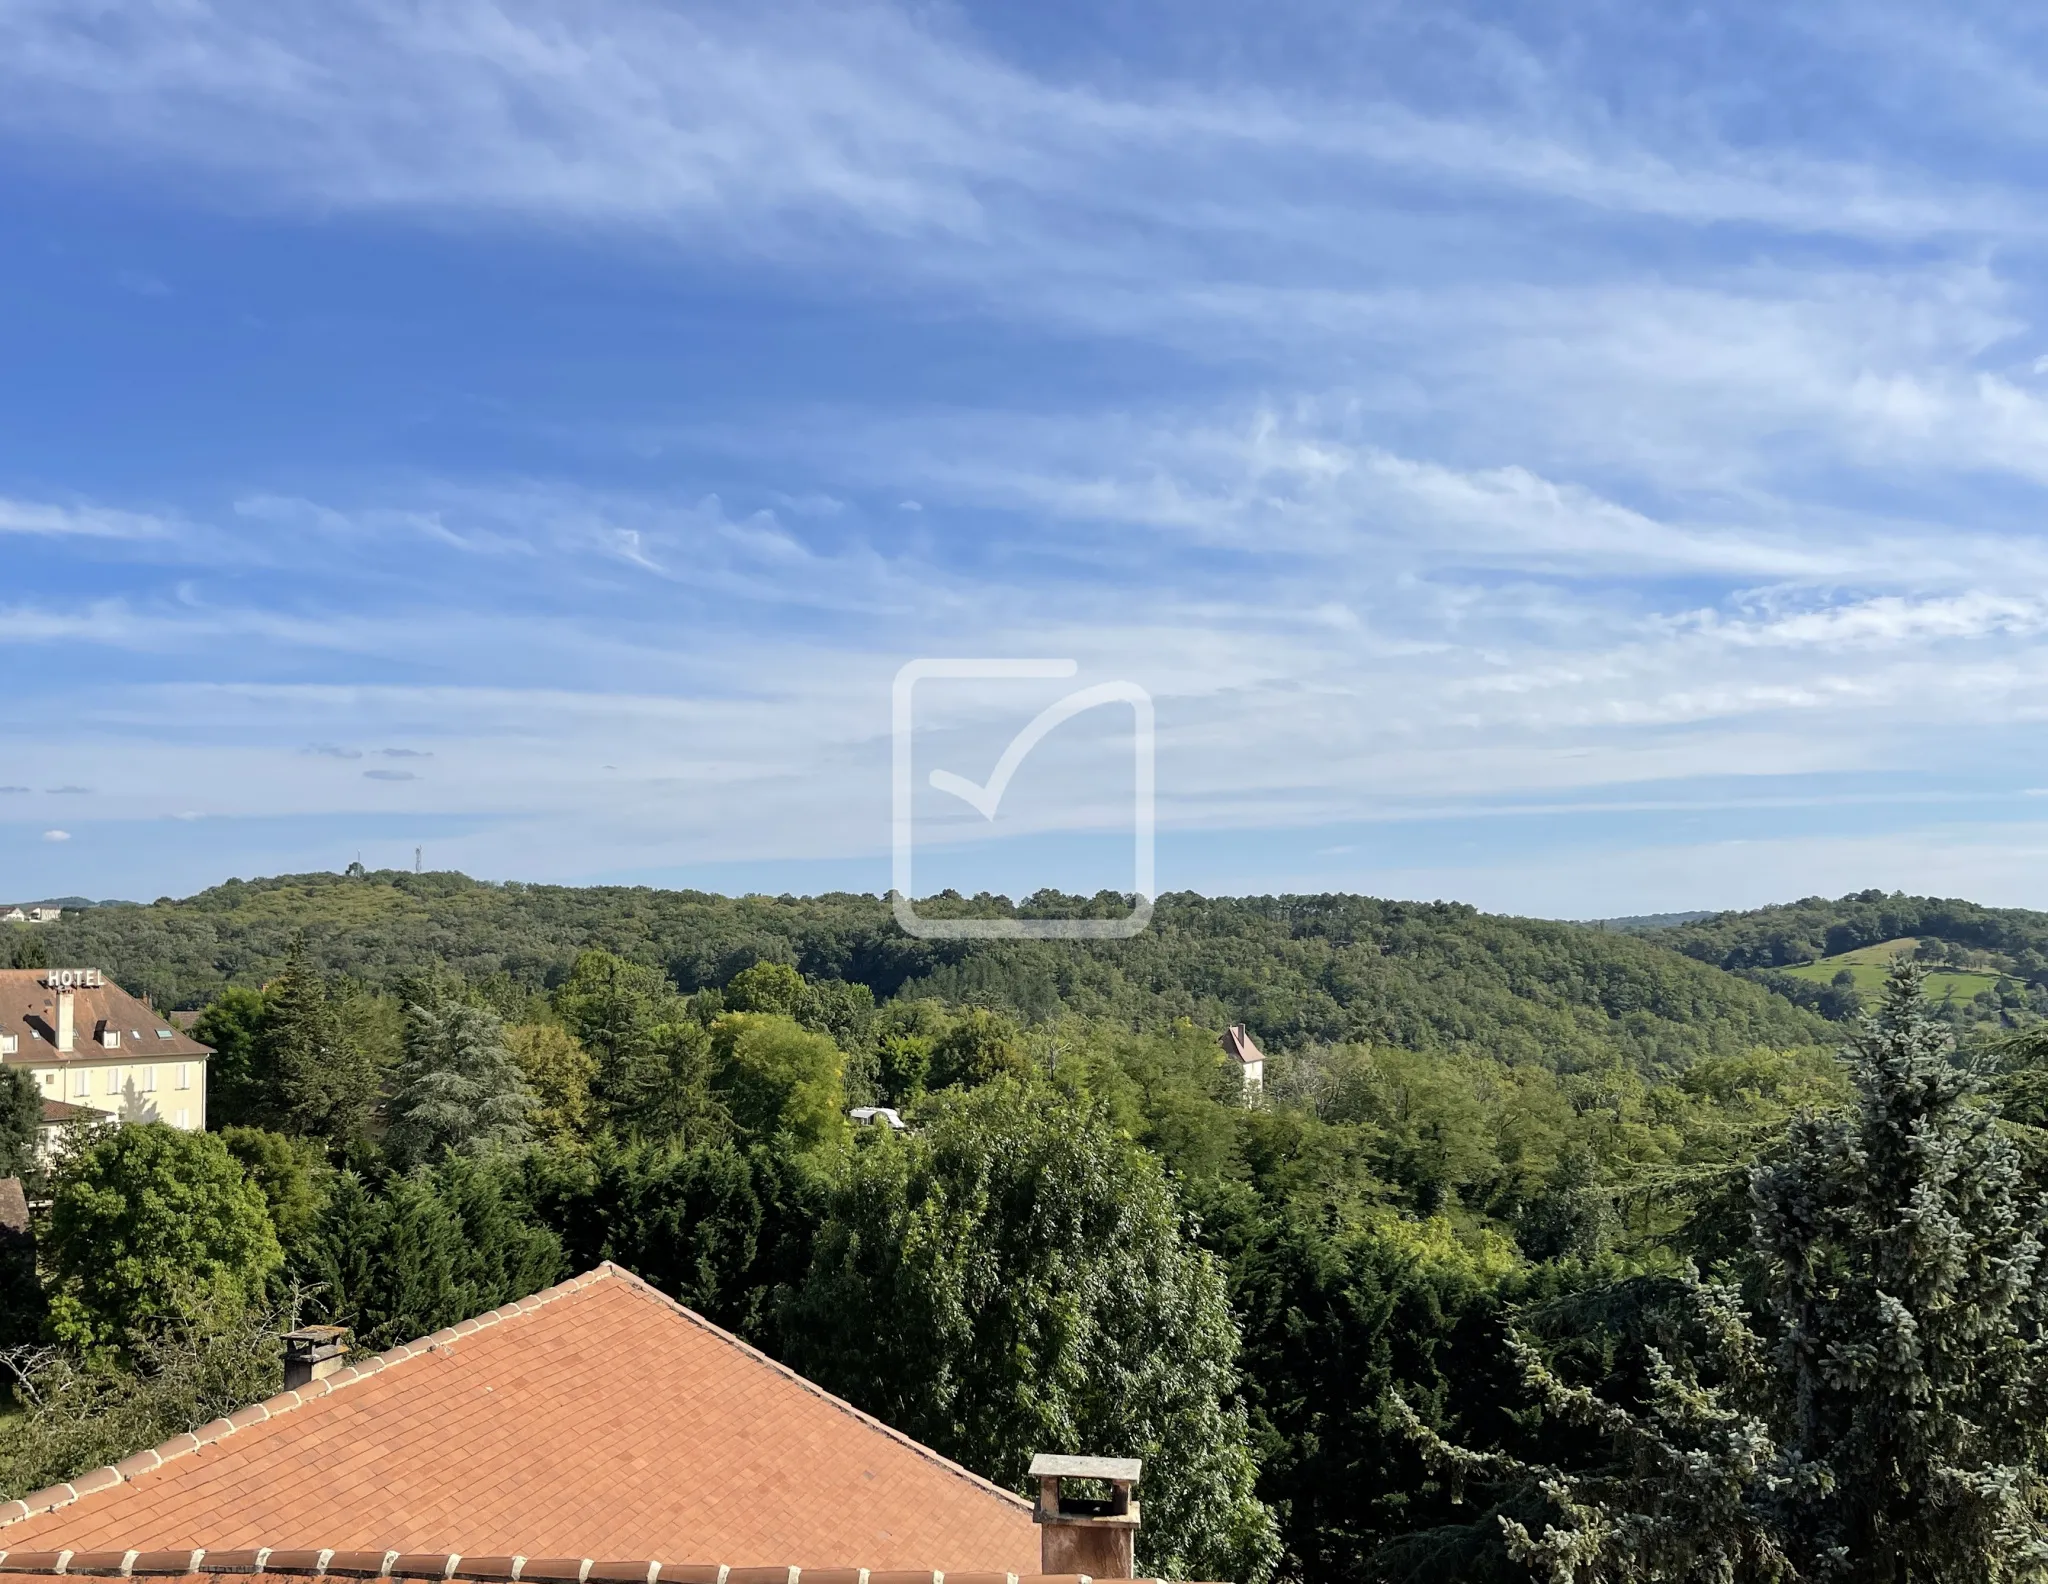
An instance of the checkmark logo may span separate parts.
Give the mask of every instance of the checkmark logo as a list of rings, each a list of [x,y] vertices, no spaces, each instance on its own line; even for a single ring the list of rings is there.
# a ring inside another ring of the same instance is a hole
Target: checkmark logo
[[[1010,740],[984,783],[943,768],[930,771],[928,785],[963,800],[993,823],[1009,785],[1029,754],[1046,736],[1072,717],[1103,705],[1128,704],[1133,711],[1134,795],[1133,820],[1135,906],[1126,917],[1107,919],[929,919],[918,917],[913,903],[914,821],[913,755],[915,691],[926,680],[1036,680],[1073,677],[1079,668],[1072,659],[919,659],[900,668],[892,690],[893,893],[896,919],[908,933],[925,938],[1119,938],[1136,934],[1149,924],[1154,896],[1154,716],[1151,696],[1134,682],[1114,681],[1079,689],[1043,709]]]
[[[1113,682],[1075,691],[1044,709],[1015,736],[1000,757],[986,784],[979,784],[948,770],[936,769],[929,773],[929,785],[963,799],[992,823],[1008,785],[1032,749],[1057,726],[1079,714],[1104,704],[1130,701],[1131,684]]]

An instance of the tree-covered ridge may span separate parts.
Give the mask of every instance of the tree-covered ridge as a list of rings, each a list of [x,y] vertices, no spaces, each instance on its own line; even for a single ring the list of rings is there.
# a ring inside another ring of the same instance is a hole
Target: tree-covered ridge
[[[864,984],[876,998],[929,996],[1003,1006],[1036,1023],[1067,1014],[1157,1028],[1184,1018],[1207,1028],[1243,1020],[1270,1049],[1363,1041],[1576,1069],[1622,1063],[1644,1071],[1672,1070],[1702,1055],[1814,1043],[1827,1037],[1820,1019],[1653,941],[1574,925],[1489,915],[1459,904],[1397,902],[1343,895],[1213,899],[1182,893],[1160,898],[1152,928],[1133,940],[1076,943],[918,941],[902,934],[883,899],[857,895],[734,898],[645,888],[490,885],[453,874],[379,873],[359,876],[311,875],[225,884],[182,901],[95,910],[39,931],[38,943],[56,958],[92,962],[168,1008],[200,1006],[227,985],[258,986],[282,972],[292,939],[302,935],[314,966],[384,990],[434,962],[471,981],[537,992],[562,982],[580,951],[595,947],[666,972],[683,991],[718,986],[755,961],[788,962],[811,978]],[[956,906],[990,913],[1011,908],[1003,899],[979,898]],[[1022,909],[1085,903],[1041,896]]]
[[[1836,1020],[1850,1020],[1864,1008],[1850,975],[1836,974],[1832,985],[1819,982],[1834,958],[1870,948],[1896,946],[1926,968],[1947,966],[1992,976],[1983,990],[1953,994],[1941,1014],[1957,1026],[1996,1030],[2026,1024],[2048,1014],[2048,913],[2023,909],[1993,908],[1959,899],[1917,897],[1868,889],[1833,900],[1817,897],[1748,911],[1719,913],[1646,935],[1693,958],[1746,976],[1801,1006]],[[1799,977],[1785,971],[1819,962],[1821,968]]]
[[[2012,971],[2031,981],[2048,980],[2048,911],[1988,907],[1961,899],[1920,897],[1866,890],[1835,899],[1817,897],[1746,911],[1724,912],[1655,933],[1653,938],[1701,961],[1727,969],[1765,969],[1792,966],[1907,937],[1941,942],[2007,957]]]

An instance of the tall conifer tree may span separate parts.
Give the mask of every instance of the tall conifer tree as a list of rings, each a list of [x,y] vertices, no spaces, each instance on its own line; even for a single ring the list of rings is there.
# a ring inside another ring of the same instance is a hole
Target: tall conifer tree
[[[1858,1095],[1846,1112],[1797,1118],[1780,1157],[1752,1173],[1753,1246],[1768,1295],[1768,1324],[1760,1338],[1728,1288],[1689,1283],[1695,1344],[1688,1359],[1650,1352],[1650,1411],[1639,1415],[1561,1381],[1526,1339],[1512,1344],[1531,1387],[1551,1416],[1593,1431],[1615,1454],[1600,1467],[1544,1468],[1447,1446],[1397,1401],[1391,1402],[1442,1468],[1538,1494],[1554,1516],[1531,1528],[1502,1517],[1510,1554],[1553,1584],[1627,1584],[1650,1579],[1803,1580],[1861,1584],[1959,1584],[2048,1578],[2048,1327],[2048,1280],[2040,1208],[2024,1190],[2016,1153],[1924,1004],[1920,970],[1903,960],[1890,970],[1880,1007],[1844,1049]]]
[[[1879,1012],[1853,1037],[1848,1051],[1860,1098],[1848,1116],[1802,1118],[1792,1126],[1788,1158],[1753,1178],[1757,1243],[1770,1275],[1788,1460],[1827,1469],[1830,1490],[1802,1506],[1798,1552],[1816,1575],[1879,1581],[1982,1580],[2048,1570],[2039,1458],[2048,1445],[2048,1359],[2043,1355],[2044,1275],[2039,1211],[2022,1192],[2018,1159],[1990,1110],[1970,1103],[1971,1077],[1951,1059],[1949,1031],[1928,1015],[1917,968],[1902,960],[1890,971]]]
[[[527,1142],[534,1099],[506,1042],[502,1021],[489,1010],[464,1003],[432,988],[424,989],[408,1004],[398,1086],[390,1104],[391,1122],[385,1146],[395,1162],[405,1168],[453,1153],[479,1154]]]
[[[326,1139],[335,1148],[344,1148],[366,1129],[378,1098],[379,1075],[375,1056],[366,1049],[326,980],[313,964],[303,934],[292,941],[283,971],[269,990],[270,1009],[263,1028],[273,1077],[276,1120],[285,1132]]]

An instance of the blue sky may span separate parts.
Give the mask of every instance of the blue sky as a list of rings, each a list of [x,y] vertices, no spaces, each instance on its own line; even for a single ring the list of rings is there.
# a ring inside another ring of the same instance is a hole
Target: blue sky
[[[2048,654],[2047,248],[2048,31],[2028,8],[1263,5],[860,6],[0,0],[0,893],[154,897],[238,875],[424,861],[497,879],[627,879],[781,891],[888,883],[890,678],[916,656],[1066,656],[1079,681],[1134,680],[1156,700],[1160,885],[1219,891],[1348,888],[1570,917],[1763,902],[1875,885],[2048,907]],[[1129,719],[1108,710],[1048,737],[990,823],[919,783],[920,888],[1128,885]],[[932,694],[918,759],[977,779],[1057,685]]]

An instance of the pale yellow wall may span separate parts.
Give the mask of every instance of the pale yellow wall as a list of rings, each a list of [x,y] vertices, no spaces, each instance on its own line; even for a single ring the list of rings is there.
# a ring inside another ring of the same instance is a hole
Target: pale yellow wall
[[[154,1120],[190,1130],[202,1130],[206,1123],[206,1063],[202,1059],[186,1058],[181,1060],[81,1062],[30,1067],[43,1097],[86,1107],[129,1120]]]

